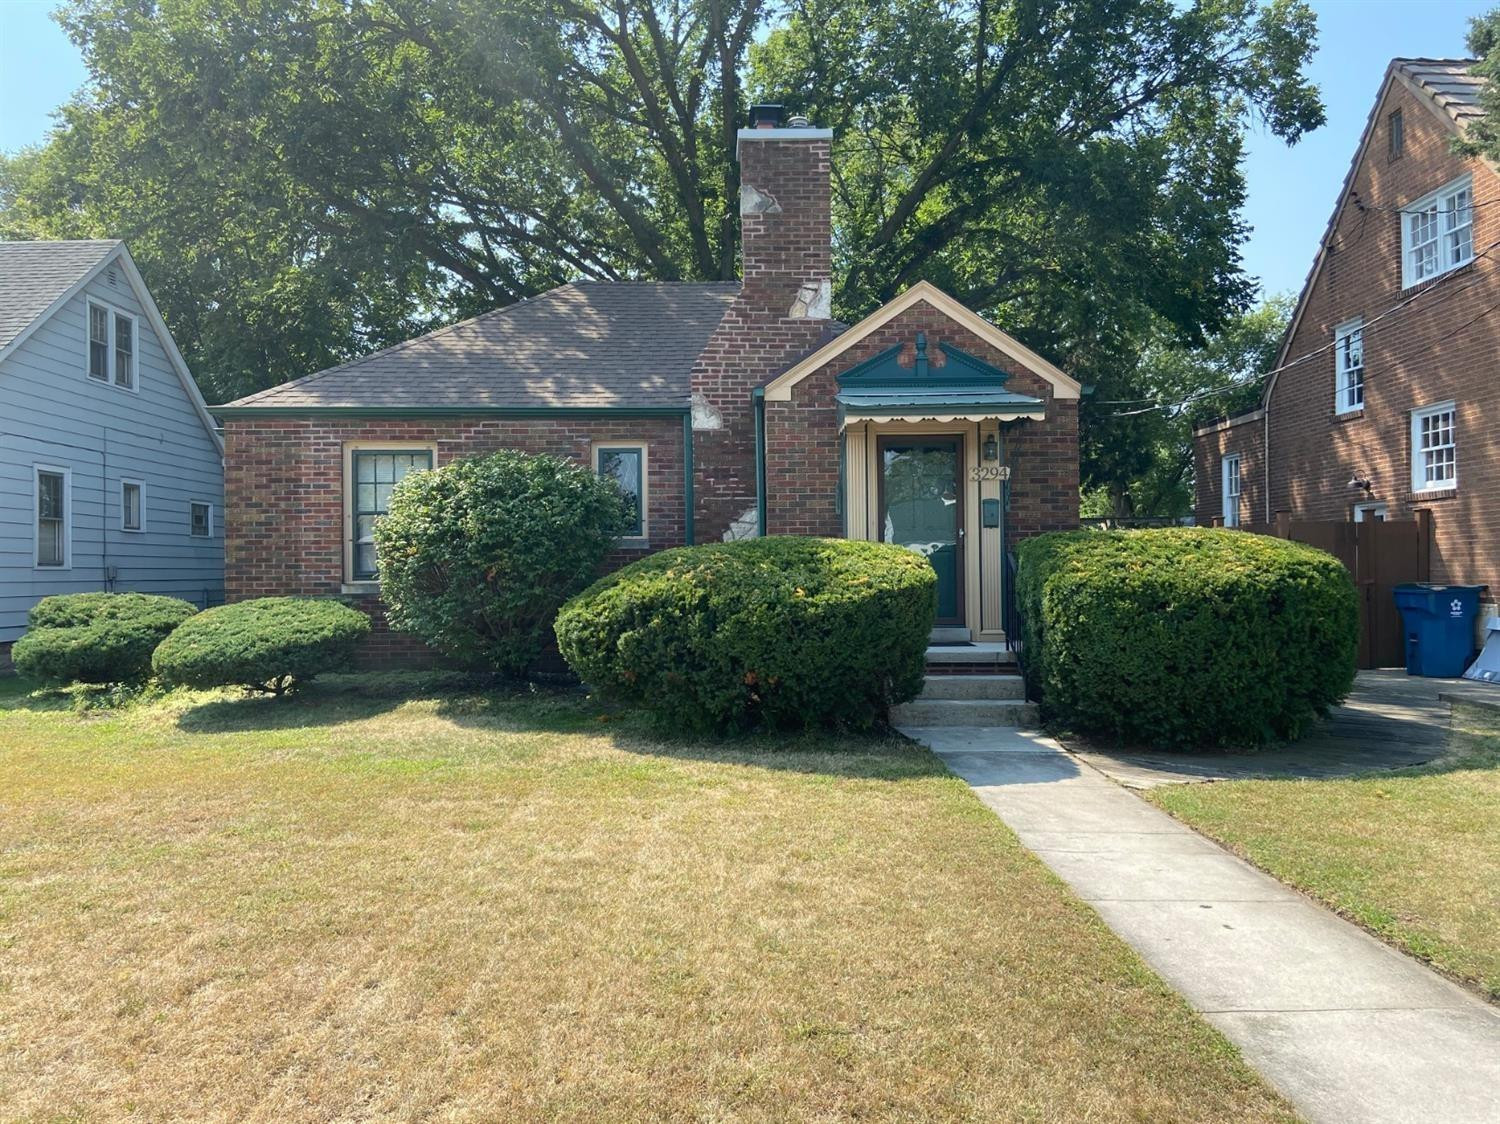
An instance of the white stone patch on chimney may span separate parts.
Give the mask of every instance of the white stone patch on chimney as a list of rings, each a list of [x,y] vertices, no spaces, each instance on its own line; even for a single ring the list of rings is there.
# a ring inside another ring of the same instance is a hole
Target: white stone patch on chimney
[[[756,507],[750,507],[738,518],[732,521],[722,537],[722,541],[730,542],[759,537],[759,528],[758,511]]]
[[[782,212],[782,207],[771,194],[748,184],[742,184],[740,188],[740,212],[741,216],[753,214],[778,214]]]
[[[693,392],[691,396],[691,427],[694,431],[722,429],[723,424],[722,413],[710,403],[704,392]]]
[[[831,319],[831,280],[824,279],[819,281],[806,283],[801,286],[788,314],[791,319]]]

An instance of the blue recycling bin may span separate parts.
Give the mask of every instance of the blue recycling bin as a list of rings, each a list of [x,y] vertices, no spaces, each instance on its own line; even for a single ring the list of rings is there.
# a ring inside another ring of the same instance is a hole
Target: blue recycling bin
[[[1402,616],[1406,643],[1406,669],[1408,674],[1426,677],[1459,677],[1474,654],[1474,618],[1477,613],[1481,586],[1446,586],[1421,583],[1408,583],[1395,586],[1394,599]]]

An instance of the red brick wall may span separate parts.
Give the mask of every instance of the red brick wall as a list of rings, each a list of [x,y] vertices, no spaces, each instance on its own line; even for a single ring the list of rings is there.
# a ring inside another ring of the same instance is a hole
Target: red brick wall
[[[1265,490],[1263,424],[1259,411],[1255,411],[1251,416],[1233,421],[1194,438],[1195,503],[1196,521],[1200,526],[1211,526],[1222,517],[1222,458],[1235,453],[1241,455],[1241,484],[1240,517],[1242,523],[1265,522]]]
[[[722,538],[732,522],[755,508],[757,498],[752,391],[822,343],[829,326],[828,319],[789,315],[803,285],[828,284],[831,274],[830,146],[827,139],[744,140],[740,146],[742,183],[774,197],[780,212],[741,214],[743,287],[704,350],[691,377],[694,396],[719,418],[719,426],[695,431],[695,533],[700,543]]]
[[[1496,261],[1486,257],[1411,290],[1401,290],[1400,208],[1470,171],[1476,208],[1473,239],[1476,256],[1500,238],[1500,179],[1480,161],[1460,158],[1450,151],[1451,132],[1423,99],[1397,83],[1393,84],[1376,115],[1376,132],[1352,183],[1357,200],[1342,207],[1326,258],[1286,354],[1290,360],[1331,343],[1335,326],[1357,315],[1365,319],[1365,408],[1358,414],[1336,416],[1332,349],[1279,375],[1270,398],[1269,507],[1306,518],[1342,519],[1367,498],[1346,486],[1353,475],[1373,480],[1371,500],[1387,504],[1391,518],[1408,518],[1418,506],[1432,510],[1434,523],[1434,580],[1500,585],[1500,449],[1490,436],[1490,421],[1500,408],[1500,381],[1493,372],[1500,347],[1500,315],[1490,313],[1500,294]],[[1440,496],[1414,496],[1411,487],[1410,410],[1452,399],[1457,403],[1458,488]],[[1387,156],[1386,119],[1398,107],[1404,120],[1405,154],[1394,161]],[[1413,303],[1374,325],[1371,320],[1414,295]]]
[[[477,416],[435,419],[231,418],[226,420],[226,598],[230,601],[269,595],[327,596],[339,594],[344,581],[343,449],[348,442],[437,443],[439,463],[505,448],[567,456],[589,464],[593,443],[612,441],[647,442],[649,547],[618,551],[613,566],[653,550],[682,544],[684,537],[682,422],[676,418],[610,418],[505,419]],[[408,662],[432,655],[416,640],[386,631],[377,597],[364,596],[357,602],[370,613],[376,629],[362,656],[370,664]]]
[[[843,519],[836,507],[839,463],[837,414],[834,399],[838,374],[897,344],[910,345],[918,331],[927,333],[928,353],[935,365],[944,358],[938,344],[946,342],[1011,373],[1007,388],[1045,400],[1047,420],[1020,422],[1006,432],[1007,455],[1013,467],[1008,535],[1018,538],[1044,531],[1077,528],[1079,495],[1078,401],[1053,399],[1051,383],[1022,366],[926,303],[918,303],[843,352],[835,361],[811,373],[793,388],[792,401],[766,403],[767,523],[768,533],[842,535]]]

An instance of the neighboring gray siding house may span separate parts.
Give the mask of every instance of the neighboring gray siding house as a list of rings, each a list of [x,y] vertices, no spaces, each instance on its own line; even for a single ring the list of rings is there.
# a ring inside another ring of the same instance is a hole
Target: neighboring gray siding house
[[[116,241],[0,242],[0,656],[23,633],[28,609],[45,595],[96,590],[134,591],[174,595],[201,605],[223,598],[223,457],[213,419],[123,243]]]

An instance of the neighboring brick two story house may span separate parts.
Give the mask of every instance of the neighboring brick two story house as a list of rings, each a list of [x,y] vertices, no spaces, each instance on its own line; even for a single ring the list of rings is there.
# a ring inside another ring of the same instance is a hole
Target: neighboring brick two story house
[[[1455,155],[1451,143],[1481,111],[1476,98],[1481,83],[1464,60],[1396,59],[1388,70],[1258,409],[1199,429],[1195,434],[1196,514],[1198,523],[1269,523],[1281,511],[1308,520],[1408,519],[1420,508],[1433,513],[1432,580],[1500,586],[1500,451],[1489,428],[1500,407],[1500,262],[1500,177],[1487,161]]]
[[[353,596],[379,621],[378,583],[370,531],[396,481],[407,471],[501,448],[562,453],[612,475],[638,499],[639,523],[617,560],[676,545],[765,534],[829,535],[899,542],[928,555],[939,575],[940,623],[978,642],[1002,640],[1003,557],[1012,539],[1077,525],[1079,383],[931,285],[919,283],[851,328],[831,320],[830,133],[761,116],[760,127],[740,131],[743,283],[576,283],[221,407],[226,443],[227,598],[276,594]],[[377,627],[373,655],[406,656],[413,645]]]

